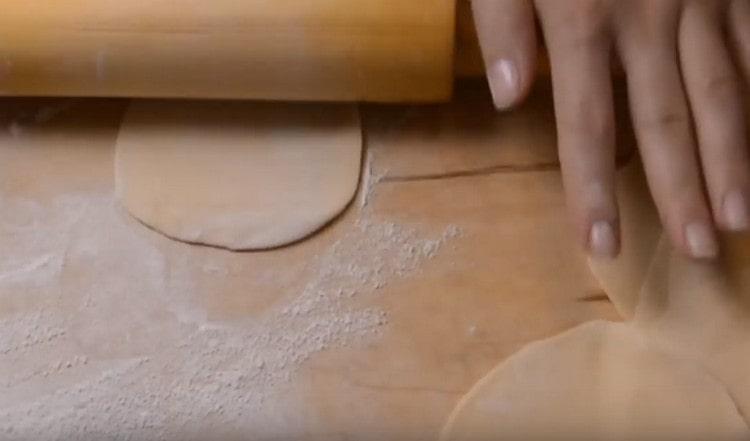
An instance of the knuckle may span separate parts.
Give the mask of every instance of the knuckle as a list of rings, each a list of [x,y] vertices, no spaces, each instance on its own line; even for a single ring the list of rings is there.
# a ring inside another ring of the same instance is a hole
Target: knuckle
[[[690,117],[686,111],[678,110],[661,110],[641,117],[637,119],[637,125],[647,132],[664,132],[689,131],[691,127],[691,121]]]
[[[729,73],[710,76],[707,78],[702,86],[703,92],[706,96],[721,101],[733,100],[737,98],[740,90],[740,82],[738,76]]]
[[[586,51],[592,48],[602,47],[607,42],[605,27],[589,26],[580,26],[567,38],[567,46],[573,49]]]
[[[661,47],[667,42],[670,47],[674,42],[674,33],[678,26],[680,13],[669,5],[674,2],[646,1],[648,2],[639,2],[637,6],[628,7],[619,19],[618,32],[624,49],[638,53],[649,52]]]
[[[570,18],[574,24],[577,24],[583,27],[590,27],[595,28],[602,27],[608,17],[609,3],[601,0],[586,0],[579,3],[578,7],[572,9]]]
[[[584,138],[594,139],[600,141],[605,141],[613,136],[614,128],[614,123],[609,113],[604,111],[600,112],[583,111],[579,111],[571,114],[571,115],[558,118],[558,131],[566,136],[577,139]]]
[[[599,46],[606,40],[609,18],[610,1],[602,0],[581,0],[559,7],[563,8],[556,15],[556,23],[554,28],[559,29],[559,38],[564,45],[580,48]]]

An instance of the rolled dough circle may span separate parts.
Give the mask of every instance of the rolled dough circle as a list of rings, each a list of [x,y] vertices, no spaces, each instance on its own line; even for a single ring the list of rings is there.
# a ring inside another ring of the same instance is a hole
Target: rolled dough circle
[[[448,420],[441,437],[442,441],[529,440],[721,440],[747,439],[750,432],[726,389],[719,381],[697,366],[650,347],[635,327],[627,324],[598,321],[585,324],[552,338],[529,345],[490,372],[462,399]]]
[[[157,101],[138,100],[133,102],[125,115],[116,144],[116,194],[130,213],[145,224],[174,239],[238,250],[265,249],[281,246],[300,240],[324,226],[344,210],[356,192],[360,172],[362,143],[359,115],[355,104],[326,104]]]

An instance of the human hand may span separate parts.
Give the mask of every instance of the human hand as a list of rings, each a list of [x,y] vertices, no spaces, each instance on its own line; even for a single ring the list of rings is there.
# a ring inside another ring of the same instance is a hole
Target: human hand
[[[686,254],[696,258],[713,258],[719,253],[716,228],[738,232],[750,228],[750,166],[743,89],[750,81],[750,0],[473,0],[473,11],[496,107],[508,109],[523,99],[533,81],[536,55],[535,13],[539,20],[551,63],[560,160],[567,198],[581,242],[596,256],[615,256],[619,249],[618,211],[614,188],[615,160],[615,125],[610,58],[618,56],[625,72],[633,123],[648,182],[663,223],[672,243]]]

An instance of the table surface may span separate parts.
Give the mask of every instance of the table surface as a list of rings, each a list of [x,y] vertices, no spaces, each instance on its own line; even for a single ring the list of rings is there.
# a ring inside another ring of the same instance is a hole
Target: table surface
[[[4,100],[0,138],[0,244],[7,254],[0,259],[0,377],[0,434],[33,434],[40,439],[96,433],[196,438],[208,433],[241,439],[434,439],[458,399],[491,368],[529,342],[552,335],[594,318],[616,319],[616,313],[589,272],[567,222],[554,141],[554,127],[549,88],[542,84],[524,107],[513,113],[495,114],[483,84],[462,84],[452,105],[362,107],[366,148],[362,182],[358,195],[346,212],[322,231],[292,246],[265,252],[238,253],[172,242],[129,218],[113,199],[113,148],[126,100]]]

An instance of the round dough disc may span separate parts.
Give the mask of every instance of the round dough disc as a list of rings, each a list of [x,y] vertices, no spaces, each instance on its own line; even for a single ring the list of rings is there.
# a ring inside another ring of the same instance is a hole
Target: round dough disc
[[[116,193],[128,211],[145,224],[174,239],[238,250],[263,249],[281,246],[302,239],[324,226],[344,210],[356,192],[360,173],[362,142],[359,115],[355,104],[319,104],[222,102],[134,101],[125,115],[116,145]]]
[[[638,330],[626,324],[597,321],[585,324],[550,339],[531,344],[490,372],[463,398],[451,416],[442,434],[442,441],[527,440],[732,440],[747,439],[750,432],[724,386],[703,370],[647,345]]]

